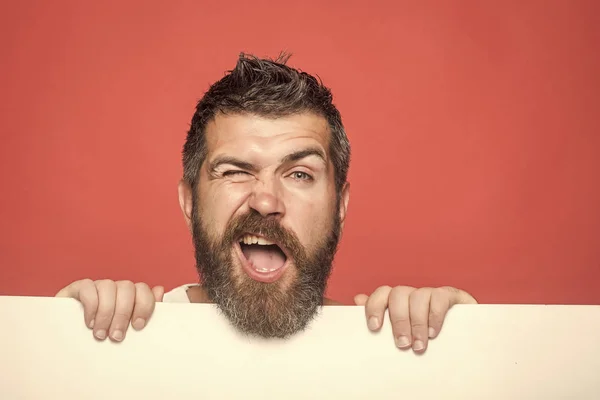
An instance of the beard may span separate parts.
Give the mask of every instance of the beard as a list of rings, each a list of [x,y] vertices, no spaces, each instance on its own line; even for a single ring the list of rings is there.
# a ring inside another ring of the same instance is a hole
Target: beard
[[[263,216],[254,210],[234,218],[228,224],[220,240],[214,240],[205,229],[197,208],[195,198],[192,213],[192,230],[196,262],[201,285],[209,298],[225,316],[236,329],[242,333],[265,338],[286,338],[305,329],[318,313],[319,307],[323,304],[324,296],[338,244],[341,230],[340,218],[337,212],[333,212],[331,218],[331,228],[316,244],[315,250],[308,252],[293,232],[283,227],[276,218]],[[249,277],[242,269],[239,260],[235,261],[233,247],[243,234],[268,232],[268,239],[284,247],[291,262],[284,274],[279,280],[271,283],[258,282]],[[292,280],[287,279],[286,274],[292,275]]]

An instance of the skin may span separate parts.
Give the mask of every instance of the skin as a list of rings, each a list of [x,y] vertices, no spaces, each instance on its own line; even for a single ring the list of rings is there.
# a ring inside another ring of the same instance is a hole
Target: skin
[[[329,129],[325,119],[309,114],[302,114],[274,120],[248,115],[220,115],[207,125],[206,134],[208,153],[199,173],[198,198],[198,211],[205,221],[205,231],[213,233],[215,241],[222,237],[227,224],[234,216],[246,213],[252,209],[258,212],[264,217],[276,217],[282,226],[294,232],[304,247],[311,253],[316,250],[318,238],[324,237],[331,228],[329,222],[334,212],[338,212],[343,227],[349,200],[349,184],[344,185],[339,209],[336,210],[336,191],[334,179],[334,167],[328,156],[329,140]],[[191,231],[193,190],[184,182],[179,183],[179,200],[186,224]],[[278,282],[285,288],[295,278],[296,272],[293,268],[287,270]],[[244,273],[238,264],[237,274]]]
[[[343,228],[349,201],[349,184],[344,185],[339,209],[335,209],[334,168],[328,153],[330,135],[327,123],[322,117],[311,114],[301,114],[272,120],[250,115],[218,115],[206,128],[208,153],[199,175],[199,210],[209,229],[217,238],[221,236],[228,221],[237,214],[253,209],[265,216],[277,216],[283,226],[294,231],[301,243],[310,251],[316,246],[315,238],[322,237],[329,227],[325,222],[333,212],[339,213]],[[427,349],[429,339],[436,337],[440,333],[447,311],[456,304],[476,304],[476,300],[466,292],[452,287],[424,288],[380,286],[369,296],[361,293],[354,298],[355,305],[364,306],[368,330],[379,331],[386,315],[391,321],[396,347],[422,353]],[[163,300],[164,288],[160,286],[151,288],[144,283],[104,280],[95,281],[84,279],[72,283],[59,291],[56,296],[74,298],[83,304],[85,322],[97,339],[123,340],[130,323],[135,330],[143,329],[154,311],[155,303]],[[183,180],[179,185],[179,203],[187,226],[191,229],[192,202],[193,190]],[[193,287],[187,291],[191,303],[211,303],[201,287]],[[284,286],[294,279],[295,271],[291,267],[279,280]],[[285,157],[300,150],[309,150],[304,158],[282,161]],[[325,299],[325,305],[344,305],[331,299]],[[244,273],[238,265],[238,273]]]

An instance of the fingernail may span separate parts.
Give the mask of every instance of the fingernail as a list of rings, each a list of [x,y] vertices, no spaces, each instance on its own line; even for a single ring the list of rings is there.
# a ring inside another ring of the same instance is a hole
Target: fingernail
[[[379,325],[379,321],[377,317],[371,316],[368,321],[368,326],[370,330],[374,330],[378,329]]]
[[[424,345],[423,341],[420,340],[416,340],[414,343],[413,348],[414,350],[419,351],[424,349]]]
[[[137,318],[132,324],[133,328],[137,330],[138,330],[142,329],[145,325],[145,320],[141,318]]]
[[[89,324],[89,328],[92,329],[94,325],[95,321],[96,320],[92,319]]]
[[[433,338],[435,335],[435,329],[431,327],[429,327],[428,332],[429,338]]]
[[[112,335],[112,338],[117,341],[121,341],[123,338],[123,332],[120,330],[115,330]]]
[[[406,347],[410,345],[410,343],[409,339],[405,336],[401,336],[399,337],[398,337],[396,342],[397,346],[397,347],[402,348]]]
[[[104,340],[106,337],[106,331],[104,330],[98,330],[95,334],[96,338],[101,339],[99,340]]]

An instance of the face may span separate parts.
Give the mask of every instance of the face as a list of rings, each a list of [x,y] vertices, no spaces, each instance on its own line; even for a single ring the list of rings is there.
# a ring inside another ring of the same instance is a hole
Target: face
[[[193,235],[198,269],[203,287],[210,298],[240,331],[265,337],[286,337],[305,328],[321,305],[348,205],[348,186],[338,195],[335,188],[334,169],[329,156],[329,128],[324,118],[311,114],[301,114],[274,119],[250,115],[219,115],[206,127],[207,155],[199,173],[199,184],[195,193],[184,183],[179,184],[180,203]]]

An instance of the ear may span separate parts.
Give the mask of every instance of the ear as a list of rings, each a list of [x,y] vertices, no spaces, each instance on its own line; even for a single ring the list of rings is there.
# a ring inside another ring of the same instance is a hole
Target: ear
[[[185,221],[191,232],[192,226],[193,191],[191,187],[188,183],[183,180],[181,180],[178,185],[179,203],[184,216]]]
[[[349,201],[350,193],[350,183],[346,182],[342,190],[340,202],[339,208],[340,206],[339,212],[341,224],[342,229],[343,227],[347,212]]]

